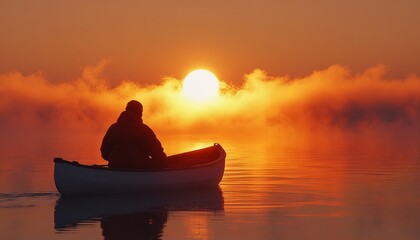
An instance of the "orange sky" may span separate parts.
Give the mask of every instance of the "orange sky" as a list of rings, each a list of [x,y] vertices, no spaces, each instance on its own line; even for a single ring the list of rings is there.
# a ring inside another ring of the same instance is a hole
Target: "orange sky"
[[[29,1],[0,1],[0,145],[20,147],[23,141],[36,148],[45,148],[55,144],[68,147],[71,143],[84,141],[97,148],[108,126],[116,120],[128,100],[137,99],[145,106],[144,119],[158,134],[197,133],[206,132],[216,142],[222,134],[238,133],[246,135],[251,132],[261,136],[278,130],[285,138],[319,134],[323,138],[338,134],[385,134],[392,139],[420,139],[420,34],[418,30],[420,2],[416,0],[314,1],[305,0],[283,1],[133,1],[59,1],[55,0]],[[198,67],[212,70],[222,82],[221,96],[206,106],[186,101],[181,96],[181,81],[190,71]]]
[[[401,76],[411,73],[420,74],[420,33],[418,29],[420,2],[416,0],[346,0],[342,1],[330,0],[316,1],[308,0],[256,1],[196,1],[190,0],[168,1],[136,1],[132,0],[112,1],[87,1],[81,0],[67,1],[45,0],[7,0],[0,2],[0,73],[15,71],[30,74],[40,71],[51,81],[71,81],[79,76],[85,66],[95,64],[106,58],[112,61],[103,74],[114,83],[129,80],[142,84],[159,83],[163,76],[183,77],[194,68],[203,67],[212,70],[224,81],[230,83],[240,83],[244,74],[252,72],[256,68],[260,68],[275,76],[286,75],[301,77],[336,64],[347,66],[357,72],[381,63],[390,66],[390,75]]]

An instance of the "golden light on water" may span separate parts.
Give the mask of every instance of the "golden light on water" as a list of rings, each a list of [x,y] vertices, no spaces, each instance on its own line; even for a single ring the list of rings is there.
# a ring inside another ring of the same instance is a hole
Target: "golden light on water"
[[[194,101],[209,101],[216,98],[219,94],[220,83],[217,77],[211,72],[207,70],[202,69],[198,69],[193,71],[186,76],[183,82],[182,90],[182,94],[186,97]]]

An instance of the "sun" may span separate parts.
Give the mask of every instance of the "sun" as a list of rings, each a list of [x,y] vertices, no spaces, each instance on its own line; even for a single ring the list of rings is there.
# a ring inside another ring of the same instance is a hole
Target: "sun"
[[[186,76],[183,82],[182,94],[192,100],[197,101],[208,101],[216,98],[219,94],[220,84],[218,78],[214,74],[207,70],[202,69],[198,69],[193,71]]]

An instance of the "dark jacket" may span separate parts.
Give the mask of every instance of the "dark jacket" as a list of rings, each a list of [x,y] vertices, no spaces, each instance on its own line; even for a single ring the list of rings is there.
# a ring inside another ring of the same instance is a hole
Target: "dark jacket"
[[[124,111],[119,117],[116,123],[112,124],[105,135],[102,142],[101,149],[102,157],[109,162],[109,167],[120,168],[147,168],[160,167],[166,161],[166,155],[164,152],[161,144],[154,133],[151,128],[144,124],[140,115],[132,112]]]

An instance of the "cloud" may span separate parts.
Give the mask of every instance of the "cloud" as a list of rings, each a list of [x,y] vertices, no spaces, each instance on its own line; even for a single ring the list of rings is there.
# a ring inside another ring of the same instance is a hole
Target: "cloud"
[[[269,107],[282,106],[274,116],[275,120],[283,116],[295,123],[304,123],[309,126],[320,127],[337,127],[343,130],[347,129],[354,130],[363,127],[375,127],[375,125],[386,125],[390,127],[400,125],[418,124],[419,113],[420,79],[414,75],[403,79],[385,79],[386,67],[382,66],[373,67],[359,74],[352,75],[349,70],[341,66],[333,66],[325,70],[316,72],[305,78],[292,80],[278,88],[277,94],[294,95],[292,98],[282,99],[279,95],[278,102]],[[285,123],[280,120],[276,123],[280,124]],[[281,81],[275,79],[272,81]]]
[[[144,121],[159,133],[173,133],[186,132],[219,134],[224,133],[234,134],[247,132],[259,134],[263,131],[296,131],[301,133],[326,132],[402,131],[418,135],[420,127],[420,78],[413,74],[401,79],[391,79],[386,76],[387,70],[386,66],[376,66],[359,73],[353,73],[345,67],[337,65],[313,73],[307,77],[292,79],[286,76],[274,77],[259,69],[245,75],[242,86],[234,86],[223,82],[220,97],[213,102],[202,104],[192,102],[181,95],[181,80],[170,78],[164,78],[161,84],[144,86],[135,81],[124,81],[114,86],[108,84],[102,73],[108,62],[104,61],[95,66],[86,66],[81,77],[71,82],[51,82],[40,73],[25,75],[18,72],[0,74],[0,119],[1,143],[7,142],[11,139],[32,141],[47,138],[54,142],[59,142],[67,138],[80,138],[87,135],[93,135],[97,146],[108,126],[114,122],[129,100],[134,99],[140,100],[145,107]]]

